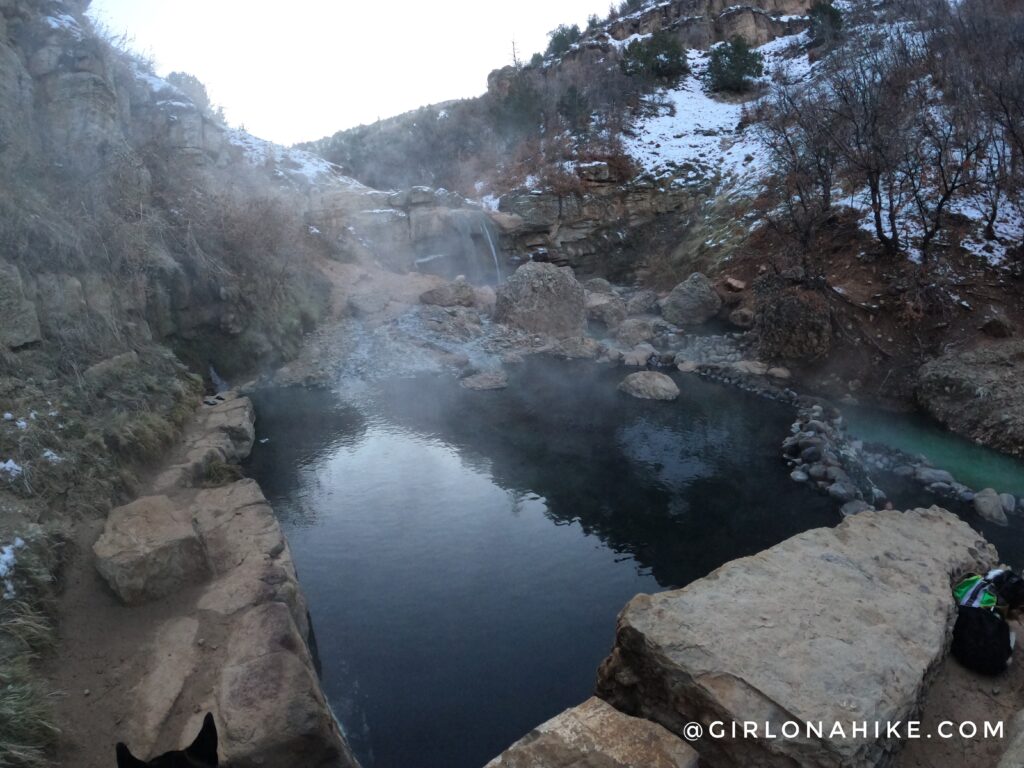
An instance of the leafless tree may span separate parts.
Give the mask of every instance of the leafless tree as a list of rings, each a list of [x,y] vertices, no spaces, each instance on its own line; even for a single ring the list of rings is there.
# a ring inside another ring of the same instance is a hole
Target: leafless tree
[[[829,60],[825,83],[831,98],[823,100],[821,108],[829,117],[824,129],[830,143],[841,160],[847,175],[862,181],[868,188],[875,232],[879,241],[888,252],[895,253],[901,248],[899,216],[907,192],[906,177],[901,168],[911,136],[913,110],[908,98],[908,88],[913,76],[913,49],[897,34],[880,40],[856,42],[845,47]]]
[[[788,231],[794,234],[804,251],[811,249],[820,228],[830,215],[837,162],[836,148],[830,139],[833,115],[821,108],[823,97],[822,89],[790,84],[781,84],[773,92],[765,108],[759,131],[762,140],[770,152],[781,183],[780,202]]]

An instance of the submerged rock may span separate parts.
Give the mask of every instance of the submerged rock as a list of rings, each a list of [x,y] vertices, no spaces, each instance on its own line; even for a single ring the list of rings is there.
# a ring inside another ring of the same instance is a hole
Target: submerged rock
[[[657,351],[650,343],[641,343],[623,354],[623,364],[628,367],[641,367],[647,365],[652,355],[656,355]]]
[[[1003,526],[1007,526],[1008,522],[1002,498],[993,488],[987,488],[975,493],[973,500],[974,509],[980,517],[990,522]]]
[[[209,575],[205,549],[193,526],[190,511],[173,504],[165,495],[142,498],[112,510],[107,519],[103,533],[93,546],[97,570],[122,601],[128,604],[136,604],[164,597],[186,586],[204,581]]]
[[[669,322],[682,327],[691,327],[703,324],[716,315],[722,306],[722,301],[710,280],[701,273],[694,273],[683,282],[677,285],[661,303],[662,314]]]
[[[642,371],[628,375],[619,385],[618,390],[637,398],[668,401],[675,400],[680,394],[679,388],[669,376],[655,371]]]
[[[755,721],[769,726],[777,736],[786,721],[825,722],[824,734],[765,739],[763,725],[755,738],[701,738],[694,744],[708,765],[777,767],[810,766],[872,766],[886,763],[900,743],[886,736],[884,722],[914,718],[937,665],[945,655],[956,610],[950,595],[950,581],[958,572],[988,568],[998,562],[997,552],[959,518],[936,507],[905,512],[867,511],[846,518],[839,526],[808,531],[752,557],[737,559],[681,590],[635,597],[620,614],[615,648],[600,669],[597,694],[628,714],[648,718],[683,736],[687,723]],[[830,735],[832,724],[858,720],[883,722],[881,733]]]
[[[601,343],[594,339],[586,336],[568,338],[560,340],[558,344],[548,350],[549,355],[566,359],[587,359],[591,360],[597,358],[605,349]]]
[[[530,262],[520,267],[507,281],[498,288],[494,316],[496,321],[534,333],[543,333],[559,338],[583,335],[586,324],[585,292],[568,267],[561,268],[549,263]]]
[[[539,726],[487,764],[487,768],[698,768],[698,755],[688,744],[655,723],[623,714],[599,699],[591,698],[579,706],[569,709]]]
[[[508,385],[508,376],[506,372],[502,370],[493,370],[478,373],[464,378],[460,381],[460,385],[464,388],[479,391],[505,389]]]

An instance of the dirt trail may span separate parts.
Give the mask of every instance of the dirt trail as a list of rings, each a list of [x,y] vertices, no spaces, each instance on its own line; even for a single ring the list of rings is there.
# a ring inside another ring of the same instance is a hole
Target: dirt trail
[[[1019,643],[1024,634],[1024,624],[1019,617],[1010,622],[1019,641],[1010,669],[997,677],[988,677],[968,671],[951,657],[945,658],[925,699],[921,722],[921,734],[935,734],[943,721],[954,723],[954,733],[960,722],[977,723],[980,734],[984,721],[1004,723],[1004,739],[965,739],[958,736],[948,739],[934,737],[909,740],[899,754],[893,768],[948,768],[953,765],[968,768],[995,768],[1013,736],[1011,726],[1014,718],[1024,707],[1024,652]]]
[[[138,737],[127,724],[137,717],[135,688],[159,671],[160,654],[168,643],[161,635],[174,619],[197,615],[196,603],[207,584],[187,587],[165,598],[137,606],[124,606],[97,572],[92,547],[103,531],[104,520],[87,520],[76,524],[70,553],[63,570],[63,590],[58,599],[58,643],[55,653],[44,662],[40,671],[55,694],[56,721],[61,730],[56,758],[58,765],[79,768],[109,768],[115,763],[114,746],[119,741],[129,742]],[[354,312],[382,323],[417,302],[419,294],[443,281],[428,275],[396,275],[373,266],[328,262],[321,267],[332,285],[332,320],[309,339],[298,361],[280,371],[282,380],[299,379],[317,370],[345,327],[342,318]],[[161,463],[143,475],[139,497],[161,492],[181,507],[192,504],[198,489],[183,487],[168,488],[163,472],[184,462],[190,444],[204,433],[201,408]],[[230,621],[204,612],[200,621],[201,653],[212,653]],[[175,700],[171,708],[174,722],[198,722],[210,701]],[[135,753],[180,748],[182,734],[161,732],[154,744],[139,745]],[[169,680],[168,691],[178,690]]]
[[[61,729],[57,757],[58,764],[83,768],[108,768],[114,764],[114,744],[129,737],[122,723],[132,714],[134,688],[153,671],[159,641],[158,632],[172,618],[194,613],[194,604],[204,585],[185,588],[165,598],[136,606],[124,606],[97,572],[92,546],[103,531],[104,520],[92,520],[79,522],[63,576],[63,590],[58,601],[58,644],[55,654],[47,660],[42,671],[56,697],[56,721]],[[148,472],[141,483],[140,497],[150,494],[162,470],[184,461],[187,444],[202,432],[198,416],[187,425],[181,439],[168,454],[163,465]],[[162,493],[183,506],[190,504],[197,493],[193,488],[180,488]],[[197,712],[202,702],[177,702],[176,708],[192,707]]]

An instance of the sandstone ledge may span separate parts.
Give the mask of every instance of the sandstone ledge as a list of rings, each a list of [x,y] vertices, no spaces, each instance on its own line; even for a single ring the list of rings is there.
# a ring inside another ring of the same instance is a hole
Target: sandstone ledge
[[[138,754],[149,756],[180,747],[193,737],[205,712],[212,712],[219,729],[221,757],[234,767],[289,768],[294,765],[352,768],[357,766],[322,691],[310,647],[310,621],[289,548],[271,507],[255,481],[246,479],[199,491],[188,487],[211,453],[217,461],[236,462],[247,456],[255,439],[251,401],[229,394],[206,403],[162,478],[166,495],[145,497],[112,512],[94,549],[98,571],[122,601],[131,606],[149,602],[143,614],[130,606],[123,620],[152,622],[148,645],[139,648],[141,672],[126,695],[133,702],[132,713],[121,725],[122,737]]]
[[[774,733],[788,720],[833,722],[907,720],[915,715],[936,667],[946,653],[954,614],[949,582],[958,571],[987,567],[998,560],[994,549],[960,519],[935,507],[905,512],[865,512],[847,519],[836,528],[807,531],[759,554],[734,561],[682,590],[634,598],[620,615],[615,648],[599,671],[598,694],[624,712],[654,720],[679,735],[688,722],[751,721],[771,724]],[[887,764],[900,743],[873,735],[846,739],[829,739],[827,729],[824,738],[701,740],[694,745],[710,766],[871,766]]]
[[[562,713],[541,725],[484,767],[493,768],[697,768],[698,754],[686,743],[655,723],[623,714],[599,699],[592,698],[582,704]]]

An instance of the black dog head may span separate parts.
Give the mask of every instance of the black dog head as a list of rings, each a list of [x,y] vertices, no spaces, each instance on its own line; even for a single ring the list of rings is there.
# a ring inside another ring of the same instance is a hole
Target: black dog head
[[[218,768],[217,744],[218,740],[216,727],[212,714],[208,713],[205,717],[200,732],[192,744],[184,750],[168,752],[147,762],[134,757],[124,742],[116,745],[117,768]]]
[[[1024,580],[1012,571],[1006,570],[993,577],[992,583],[1000,602],[1005,603],[1008,609],[1012,611],[1024,607]]]

